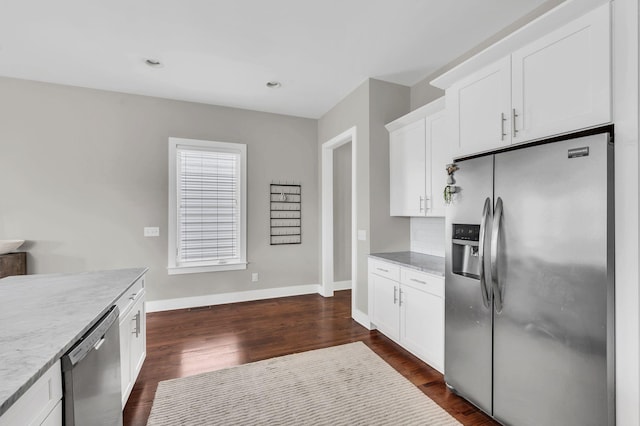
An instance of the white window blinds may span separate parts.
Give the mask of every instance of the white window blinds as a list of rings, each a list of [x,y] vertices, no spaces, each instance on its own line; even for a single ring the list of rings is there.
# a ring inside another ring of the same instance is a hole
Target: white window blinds
[[[190,147],[176,146],[177,232],[177,256],[176,263],[181,266],[211,264],[223,264],[229,261],[241,260],[241,225],[240,221],[241,181],[241,152],[234,152],[194,149]]]

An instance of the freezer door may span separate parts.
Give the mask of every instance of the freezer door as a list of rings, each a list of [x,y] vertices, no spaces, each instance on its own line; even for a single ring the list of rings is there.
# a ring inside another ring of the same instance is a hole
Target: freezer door
[[[613,304],[612,197],[610,188],[612,149],[606,133],[598,135],[552,143],[495,155],[495,190],[496,204],[492,238],[497,250],[493,267],[497,272],[494,290],[494,385],[493,414],[502,423],[512,425],[595,425],[614,425],[613,379]],[[498,206],[501,202],[503,209],[501,215]]]
[[[452,233],[453,225],[472,225],[476,227],[482,224],[484,205],[487,204],[486,220],[490,224],[493,186],[493,155],[457,163],[460,168],[455,174],[456,184],[460,191],[454,195],[451,205],[447,209],[446,224],[445,299],[445,382],[457,393],[470,401],[484,411],[491,414],[492,408],[492,314],[490,293],[486,293],[483,300],[481,280],[472,274],[453,273],[455,257],[473,252],[473,246],[455,244]],[[468,256],[466,264],[461,263],[454,269],[459,272],[470,264],[478,265],[478,255],[474,259]],[[486,249],[488,254],[488,244],[484,244]],[[488,255],[485,263],[488,268]]]

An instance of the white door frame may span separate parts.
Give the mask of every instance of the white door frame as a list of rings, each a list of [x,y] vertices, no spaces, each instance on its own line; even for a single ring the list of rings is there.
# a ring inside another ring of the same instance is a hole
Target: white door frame
[[[321,233],[322,248],[321,253],[322,260],[321,279],[321,287],[320,294],[325,297],[333,297],[334,289],[334,269],[333,206],[334,202],[333,185],[333,158],[334,150],[350,142],[352,147],[352,162],[351,166],[352,186],[352,222],[351,226],[352,242],[352,262],[351,271],[352,293],[352,312],[355,312],[355,303],[358,290],[357,269],[357,200],[356,181],[357,145],[356,128],[355,126],[322,144],[321,152],[322,188],[322,210]]]

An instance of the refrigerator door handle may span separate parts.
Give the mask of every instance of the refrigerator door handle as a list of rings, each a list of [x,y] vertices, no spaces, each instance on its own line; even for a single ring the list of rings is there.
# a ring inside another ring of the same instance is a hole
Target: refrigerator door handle
[[[491,240],[491,252],[490,256],[491,264],[491,276],[494,300],[494,305],[496,313],[501,313],[503,306],[502,294],[499,282],[498,267],[499,269],[498,260],[498,247],[500,235],[500,229],[503,212],[503,204],[502,199],[498,197],[494,211]]]
[[[489,286],[492,281],[491,275],[491,271],[485,268],[485,247],[487,226],[491,217],[491,209],[492,205],[491,200],[488,196],[485,201],[482,216],[482,220],[479,235],[479,244],[478,249],[480,273],[480,285],[483,303],[486,309],[491,309],[491,291]]]

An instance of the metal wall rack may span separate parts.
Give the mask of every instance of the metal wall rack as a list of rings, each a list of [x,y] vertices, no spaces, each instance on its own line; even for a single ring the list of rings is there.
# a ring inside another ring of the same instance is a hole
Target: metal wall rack
[[[301,244],[301,185],[289,184],[270,184],[270,245]]]

